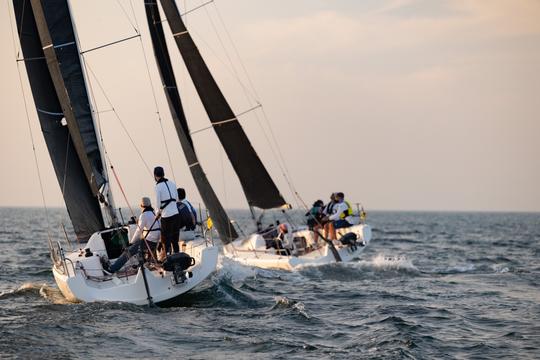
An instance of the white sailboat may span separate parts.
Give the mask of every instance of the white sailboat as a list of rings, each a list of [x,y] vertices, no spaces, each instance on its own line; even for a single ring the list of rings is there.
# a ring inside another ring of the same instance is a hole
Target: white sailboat
[[[181,56],[214,129],[237,175],[256,223],[254,209],[286,209],[290,208],[255,151],[233,111],[221,91],[200,53],[189,31],[186,27],[174,0],[159,0]],[[371,227],[360,220],[360,216],[351,217],[352,226],[337,230],[337,241],[332,241],[319,234],[321,244],[315,242],[315,233],[304,226],[289,225],[291,240],[289,255],[283,255],[278,251],[268,248],[268,242],[261,233],[241,237],[223,209],[214,193],[210,194],[197,182],[202,197],[207,205],[214,204],[213,208],[209,210],[224,247],[224,256],[244,264],[266,268],[292,269],[299,266],[325,264],[343,261],[349,261],[359,256],[371,239]],[[195,178],[203,174],[197,158],[189,156],[193,149],[179,100],[178,92],[161,26],[162,22],[156,0],[146,2],[147,13],[156,29],[153,35],[154,49],[160,48],[160,54],[156,55],[169,105],[191,170]]]
[[[53,263],[52,271],[59,288],[65,297],[72,301],[117,301],[138,304],[169,304],[202,282],[216,269],[219,250],[203,237],[194,239],[186,248],[182,257],[168,257],[164,263],[156,261],[145,261],[142,256],[125,266],[123,271],[113,274],[105,273],[101,262],[118,258],[123,252],[137,225],[121,224],[118,218],[110,188],[107,165],[91,106],[84,64],[71,14],[68,0],[12,0],[23,58],[17,60],[24,62],[43,134],[74,230],[79,248],[71,249],[60,241],[49,238],[49,246]],[[75,243],[66,234],[67,244]],[[205,179],[203,175],[195,181],[203,183]],[[207,204],[207,208],[214,209],[213,204]]]
[[[244,238],[236,240],[224,247],[224,254],[233,260],[245,265],[271,269],[292,270],[303,267],[329,264],[337,262],[348,262],[359,257],[371,239],[371,227],[366,224],[357,224],[349,227],[336,230],[337,236],[337,241],[319,239],[315,242],[315,233],[306,226],[300,226],[292,229],[291,236],[292,240],[289,245],[289,252],[280,251],[268,246],[274,241],[275,235],[272,234],[270,238],[266,237],[264,233],[256,233]],[[354,241],[341,241],[345,237]]]

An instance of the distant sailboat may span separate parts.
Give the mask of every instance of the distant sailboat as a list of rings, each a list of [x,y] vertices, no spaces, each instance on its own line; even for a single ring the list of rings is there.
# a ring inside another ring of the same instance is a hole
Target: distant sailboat
[[[42,131],[75,233],[79,242],[84,243],[84,247],[76,251],[66,251],[60,244],[49,239],[54,277],[61,291],[69,301],[122,301],[141,305],[149,303],[165,304],[170,302],[199,284],[216,269],[218,250],[203,239],[193,241],[186,251],[192,259],[188,267],[174,263],[165,268],[160,262],[140,262],[135,267],[111,276],[103,273],[102,259],[114,259],[121,255],[130,237],[136,229],[136,225],[121,225],[116,214],[103,152],[96,130],[94,115],[92,111],[75,28],[72,19],[68,0],[13,0],[16,22],[25,65]],[[201,189],[208,187],[202,178],[195,178]],[[208,196],[205,200],[208,207],[214,209],[212,198]]]
[[[353,240],[345,243],[327,241],[323,247],[318,247],[314,240],[314,233],[305,227],[296,227],[291,236],[299,241],[293,241],[291,255],[282,255],[266,248],[264,234],[258,233],[246,237],[240,238],[208,182],[194,151],[193,143],[190,137],[165,39],[157,0],[145,0],[145,7],[155,55],[171,114],[190,169],[224,245],[224,255],[244,264],[262,267],[290,269],[302,265],[331,263],[337,261],[349,261],[357,257],[371,238],[371,230],[369,226],[360,222],[359,216],[355,217],[355,225],[337,231],[340,238],[347,234],[352,234]],[[181,15],[174,0],[160,0],[161,6],[179,51],[205,110],[239,180],[252,213],[254,207],[265,210],[278,208],[285,209],[289,207],[257,154],[203,59],[182,19]]]

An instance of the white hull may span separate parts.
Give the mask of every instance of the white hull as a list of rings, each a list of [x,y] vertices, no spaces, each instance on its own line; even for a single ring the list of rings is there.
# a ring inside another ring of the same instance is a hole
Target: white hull
[[[237,240],[230,244],[224,247],[224,255],[229,258],[235,261],[245,265],[269,269],[291,270],[307,266],[314,266],[335,263],[336,259],[327,244],[317,249],[302,255],[277,255],[274,249],[266,249],[260,239],[260,235],[254,234],[248,238]],[[360,256],[363,251],[371,239],[371,228],[367,225],[355,225],[348,228],[338,229],[338,241],[333,242],[343,262],[348,262]],[[354,249],[348,246],[344,246],[339,243],[339,238],[343,235],[350,232],[354,232],[358,237],[358,241],[359,245]],[[294,236],[304,236],[307,240],[308,246],[314,244],[313,233],[306,229],[294,231]],[[319,242],[324,241],[320,238]]]
[[[125,276],[125,273],[119,272],[112,276],[104,276],[101,263],[98,256],[103,256],[104,249],[92,248],[96,243],[94,236],[100,236],[97,232],[90,240],[86,246],[91,248],[94,255],[90,257],[80,256],[80,250],[64,255],[64,261],[56,261],[52,270],[57,284],[63,295],[70,301],[77,302],[81,301],[86,302],[106,301],[131,303],[138,305],[144,305],[149,303],[141,268],[129,276]],[[151,270],[144,266],[152,302],[159,305],[170,302],[197,286],[216,270],[218,255],[218,248],[214,246],[207,246],[204,239],[191,242],[184,251],[195,259],[195,265],[187,270],[192,273],[192,277],[179,284],[175,283],[173,273],[159,269]]]

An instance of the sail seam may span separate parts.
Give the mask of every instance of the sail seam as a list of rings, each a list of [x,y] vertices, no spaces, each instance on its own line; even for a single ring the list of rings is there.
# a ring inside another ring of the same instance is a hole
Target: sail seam
[[[187,29],[186,31],[179,32],[172,35],[175,37],[186,34],[188,33]]]
[[[37,108],[36,109],[37,111],[44,114],[56,116],[64,116],[64,113],[52,112],[47,111]]]
[[[239,120],[236,118],[238,117],[233,117],[235,118],[230,119],[217,122],[212,123],[213,126],[218,126],[231,122]]]
[[[67,46],[73,45],[76,43],[74,42],[70,42],[66,43],[53,46],[54,49],[55,47],[55,49]]]

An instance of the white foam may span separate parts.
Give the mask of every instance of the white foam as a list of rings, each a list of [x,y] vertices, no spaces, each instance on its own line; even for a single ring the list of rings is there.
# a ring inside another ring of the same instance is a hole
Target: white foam
[[[55,287],[49,285],[45,283],[38,283],[28,282],[24,283],[16,289],[0,293],[0,297],[11,295],[22,294],[28,292],[32,293],[33,292],[39,295],[50,302],[56,304],[66,304],[70,303],[61,293],[59,289]]]
[[[369,267],[380,270],[397,270],[418,271],[418,268],[414,265],[410,259],[403,255],[392,255],[378,254],[370,260],[361,261],[358,263],[362,266]]]

